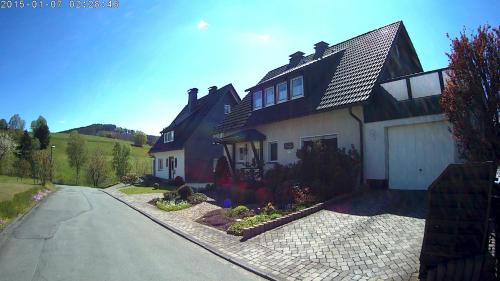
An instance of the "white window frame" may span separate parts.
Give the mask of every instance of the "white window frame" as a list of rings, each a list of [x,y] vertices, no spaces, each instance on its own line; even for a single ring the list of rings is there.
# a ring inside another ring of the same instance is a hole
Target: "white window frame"
[[[168,132],[164,134],[164,143],[166,143],[173,142],[174,140],[174,131],[168,131]]]
[[[278,103],[282,103],[288,101],[288,85],[287,81],[283,81],[285,82],[278,83],[276,86],[277,102]],[[279,89],[280,85],[284,85],[285,87],[285,98],[284,100],[280,100],[280,93]]]
[[[275,93],[274,86],[269,87],[265,88],[264,93],[264,97],[265,105],[266,107],[271,106],[275,104]],[[272,102],[273,103],[268,103],[268,91],[272,91],[272,97],[273,95]]]
[[[303,76],[298,76],[293,78],[290,80],[291,100],[296,99],[304,96],[304,83]],[[302,82],[301,93],[302,91],[301,95],[294,96],[294,89],[293,82],[296,80],[301,80]]]
[[[261,90],[254,92],[252,95],[253,110],[257,110],[262,108],[263,106],[263,102],[264,102],[263,98],[263,94],[262,90]],[[261,101],[259,106],[257,108],[256,103],[256,96],[259,95],[260,95],[260,101]]]
[[[156,159],[158,160],[158,171],[164,170],[163,169],[163,159],[161,158]]]
[[[225,104],[224,107],[224,114],[226,115],[231,113],[231,105],[227,104]]]
[[[268,162],[278,162],[279,157],[278,156],[278,151],[279,147],[278,145],[278,141],[272,141],[268,142]],[[274,144],[276,144],[276,159],[274,160],[272,160],[271,153],[272,153],[271,146]]]

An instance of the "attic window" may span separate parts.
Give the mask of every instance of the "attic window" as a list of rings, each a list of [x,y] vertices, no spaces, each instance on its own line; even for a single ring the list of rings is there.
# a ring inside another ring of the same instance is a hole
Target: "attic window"
[[[164,134],[164,143],[173,142],[174,140],[174,131],[170,131]]]
[[[267,106],[274,105],[275,101],[274,86],[265,89],[265,105]]]
[[[286,101],[288,97],[287,94],[287,83],[286,81],[278,84],[277,84],[278,102],[278,103]]]
[[[291,98],[293,99],[297,98],[302,97],[304,96],[303,83],[303,78],[304,77],[301,76],[291,79]]]
[[[253,109],[256,110],[262,108],[262,91],[258,91],[253,93]]]
[[[224,114],[226,114],[226,115],[230,113],[231,113],[231,105],[227,104],[225,105],[224,106]]]

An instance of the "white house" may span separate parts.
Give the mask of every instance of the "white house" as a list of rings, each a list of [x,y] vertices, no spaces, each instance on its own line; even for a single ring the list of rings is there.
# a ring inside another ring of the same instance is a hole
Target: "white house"
[[[394,189],[425,189],[449,163],[458,161],[455,143],[449,131],[449,126],[439,105],[439,99],[446,76],[443,70],[424,72],[403,23],[396,22],[331,46],[323,41],[314,45],[315,52],[306,56],[301,52],[292,53],[289,63],[270,71],[254,86],[248,89],[248,93],[242,101],[216,128],[217,138],[223,146],[231,168],[234,172],[243,171],[260,172],[271,167],[275,163],[288,164],[297,161],[296,150],[315,140],[321,140],[324,144],[348,149],[353,145],[361,154],[363,165],[363,180],[373,186],[387,186]]]

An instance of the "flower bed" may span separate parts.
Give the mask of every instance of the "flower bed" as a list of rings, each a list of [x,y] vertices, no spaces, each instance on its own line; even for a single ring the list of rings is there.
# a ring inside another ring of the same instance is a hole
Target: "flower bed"
[[[296,205],[288,209],[281,210],[275,208],[270,202],[263,208],[259,208],[251,211],[248,207],[242,205],[232,208],[227,208],[213,211],[206,214],[204,216],[197,220],[197,222],[225,231],[229,234],[241,236],[244,235],[244,230],[251,227],[275,220],[288,215],[288,214],[297,212],[306,208],[304,205]]]
[[[188,208],[206,201],[208,199],[206,195],[201,193],[193,193],[192,188],[186,185],[183,185],[175,190],[166,192],[163,194],[163,198],[153,199],[149,203],[154,205],[158,208],[162,210],[170,212],[173,211],[177,211]]]
[[[188,208],[192,206],[191,204],[185,201],[179,201],[171,200],[169,201],[161,199],[156,201],[156,205],[159,209],[170,212],[171,211],[176,211]]]

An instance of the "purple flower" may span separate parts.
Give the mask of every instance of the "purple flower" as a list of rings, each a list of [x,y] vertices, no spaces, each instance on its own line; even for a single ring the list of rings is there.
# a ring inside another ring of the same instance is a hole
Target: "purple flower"
[[[2,225],[6,224],[6,221],[2,219],[0,219],[0,225]]]
[[[230,208],[232,204],[231,200],[228,198],[224,200],[223,203],[223,207],[226,208]]]

